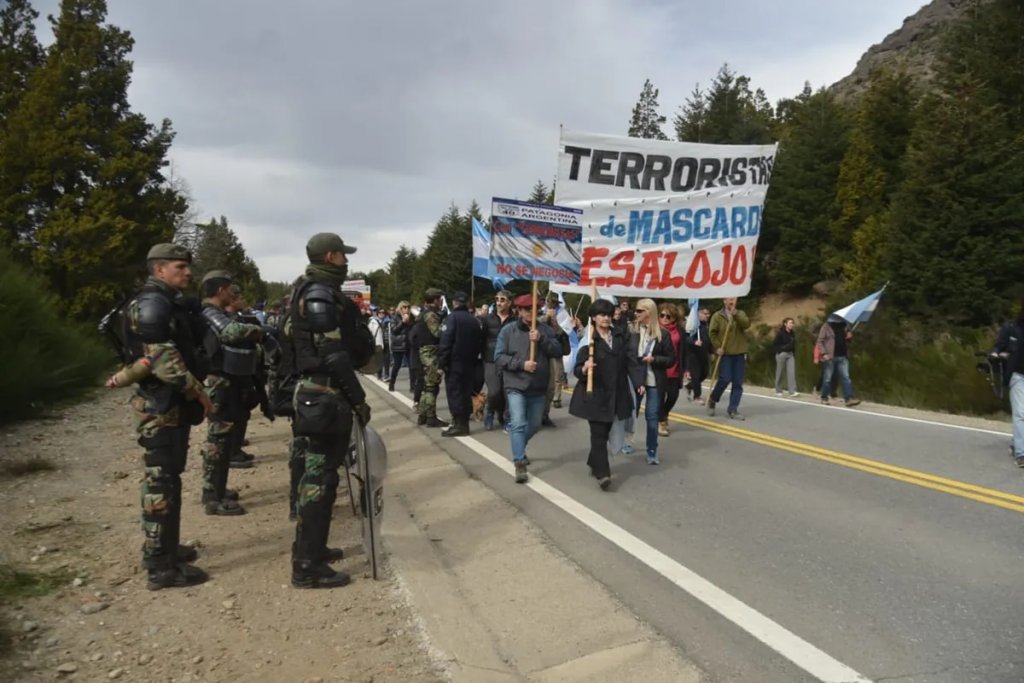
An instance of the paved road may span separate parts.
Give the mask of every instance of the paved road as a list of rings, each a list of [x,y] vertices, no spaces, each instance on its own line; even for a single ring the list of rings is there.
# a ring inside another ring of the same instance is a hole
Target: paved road
[[[558,428],[542,430],[530,446],[532,474],[868,679],[918,682],[1024,681],[1024,533],[1024,472],[1011,465],[1004,433],[897,419],[857,409],[825,408],[810,400],[784,400],[747,393],[743,406],[747,422],[708,417],[696,403],[677,405],[670,437],[661,441],[661,466],[648,466],[641,455],[613,460],[613,491],[601,492],[586,472],[587,425],[561,410],[552,412]],[[588,528],[527,487],[520,486],[469,446],[436,436],[436,442],[530,516],[569,557],[601,581],[633,611],[672,639],[716,681],[811,681],[817,679],[617,545]],[[508,437],[476,427],[472,438],[509,458]]]

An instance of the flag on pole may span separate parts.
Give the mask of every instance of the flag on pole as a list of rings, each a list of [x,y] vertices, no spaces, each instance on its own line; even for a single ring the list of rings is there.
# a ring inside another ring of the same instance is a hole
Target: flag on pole
[[[446,298],[443,294],[441,297],[441,303],[440,310],[446,314],[450,313],[450,309],[447,302]]]
[[[689,312],[685,324],[685,332],[692,335],[699,325],[699,299],[695,298],[688,299]]]
[[[883,288],[847,306],[832,313],[831,315],[842,319],[853,326],[869,320],[875,311],[888,282]]]
[[[505,279],[497,275],[490,258],[491,242],[489,233],[482,223],[473,216],[472,221],[472,235],[473,253],[472,272],[473,276],[491,280],[496,289],[503,289],[507,283]]]

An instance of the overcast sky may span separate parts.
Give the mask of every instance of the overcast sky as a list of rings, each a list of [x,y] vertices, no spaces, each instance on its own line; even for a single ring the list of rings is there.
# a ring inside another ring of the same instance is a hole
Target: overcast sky
[[[765,91],[771,102],[797,94],[807,80],[816,88],[846,76],[867,47],[880,41],[925,3],[921,0],[790,0],[783,2],[747,0],[437,0],[108,0],[110,22],[131,32],[136,39],[131,104],[155,123],[170,117],[178,134],[171,151],[175,173],[186,178],[201,219],[224,214],[267,280],[292,280],[304,266],[304,242],[316,231],[334,231],[360,250],[350,259],[353,271],[384,267],[400,244],[422,249],[433,226],[453,201],[462,210],[475,198],[487,215],[491,196],[525,197],[538,178],[550,185],[555,173],[559,124],[581,131],[624,134],[645,77],[660,89],[661,113],[670,119],[697,83],[708,84],[724,61]],[[56,12],[57,0],[38,1],[40,39],[51,41],[45,14]]]

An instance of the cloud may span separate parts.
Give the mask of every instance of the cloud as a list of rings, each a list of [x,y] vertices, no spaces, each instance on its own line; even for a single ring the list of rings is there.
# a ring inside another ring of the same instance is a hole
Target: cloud
[[[178,134],[171,153],[177,171],[189,182],[201,217],[225,215],[267,279],[290,280],[303,268],[305,239],[318,230],[333,230],[360,247],[352,268],[365,271],[385,266],[400,244],[422,248],[433,225],[453,201],[463,210],[476,198],[486,213],[491,195],[524,197],[539,178],[549,185],[554,176],[559,123],[578,130],[623,133],[645,77],[661,89],[662,112],[671,118],[697,82],[707,84],[724,61],[748,76],[774,100],[798,93],[805,79],[822,86],[845,76],[869,44],[880,40],[920,6],[916,0],[866,0],[860,3],[797,1],[783,4],[736,0],[716,5],[662,0],[518,0],[514,2],[387,0],[297,0],[287,3],[258,0],[181,1],[161,3],[109,0],[111,23],[129,30],[136,39],[131,104],[153,121],[169,116]],[[38,4],[41,13],[56,12],[55,0]]]

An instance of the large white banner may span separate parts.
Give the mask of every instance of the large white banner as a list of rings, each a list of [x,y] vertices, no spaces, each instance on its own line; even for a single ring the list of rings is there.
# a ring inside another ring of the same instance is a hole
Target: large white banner
[[[760,234],[764,202],[778,145],[720,145],[672,142],[564,131],[561,136],[555,204],[583,210],[583,250],[580,282],[557,287],[563,291],[589,293],[593,282],[602,295],[665,298],[715,298],[748,294],[757,240]]]

